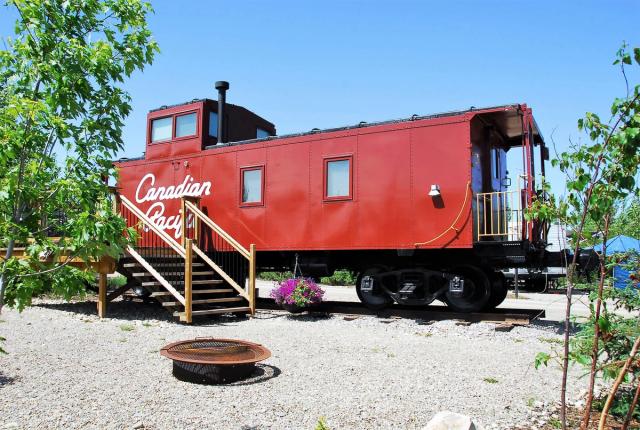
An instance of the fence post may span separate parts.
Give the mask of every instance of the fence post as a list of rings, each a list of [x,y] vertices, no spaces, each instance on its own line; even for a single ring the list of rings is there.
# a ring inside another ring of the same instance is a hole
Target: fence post
[[[192,239],[185,239],[185,271],[184,269],[185,276],[184,282],[185,288],[185,322],[190,324],[192,321],[192,257],[193,259],[192,250],[192,246],[193,242]]]
[[[249,303],[251,316],[255,314],[256,304],[255,284],[256,278],[256,249],[255,244],[250,244],[249,274]]]

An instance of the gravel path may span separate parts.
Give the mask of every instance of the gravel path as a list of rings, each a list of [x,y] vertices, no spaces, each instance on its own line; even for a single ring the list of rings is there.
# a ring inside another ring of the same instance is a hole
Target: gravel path
[[[101,320],[96,316],[94,302],[66,304],[46,299],[21,314],[7,309],[1,314],[0,334],[8,338],[5,347],[9,354],[0,358],[0,428],[41,429],[68,428],[106,429],[133,428],[173,429],[184,428],[241,429],[313,429],[320,416],[331,429],[392,428],[422,428],[437,411],[450,410],[469,415],[486,428],[507,428],[530,421],[528,412],[532,403],[557,399],[560,370],[552,367],[536,371],[532,365],[535,353],[559,347],[554,323],[515,328],[510,332],[496,332],[488,322],[459,327],[454,320],[430,324],[411,320],[381,320],[366,316],[349,322],[340,316],[327,317],[293,316],[280,312],[260,312],[252,319],[231,317],[201,321],[194,326],[175,324],[159,306],[117,301],[110,305],[108,318]],[[171,362],[159,355],[158,350],[169,342],[199,336],[236,337],[265,344],[274,354],[250,381],[227,386],[202,386],[176,381],[171,375]],[[575,397],[587,381],[576,379],[580,369],[572,371],[571,396]]]

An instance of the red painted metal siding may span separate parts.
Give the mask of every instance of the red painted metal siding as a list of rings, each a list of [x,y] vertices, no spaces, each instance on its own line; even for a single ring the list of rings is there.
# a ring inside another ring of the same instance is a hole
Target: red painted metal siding
[[[211,218],[244,245],[255,242],[258,250],[414,249],[417,242],[429,242],[421,248],[470,248],[473,242],[472,231],[471,196],[467,194],[471,173],[469,118],[465,115],[420,120],[270,140],[194,152],[191,156],[169,158],[163,161],[135,161],[119,163],[121,169],[119,186],[123,194],[146,211],[155,203],[154,214],[162,208],[164,216],[178,214],[179,202],[177,198],[152,201],[140,201],[152,184],[148,176],[136,200],[136,189],[144,176],[150,173],[155,176],[154,187],[183,184],[185,178],[194,178],[184,189],[203,193],[201,204]],[[351,161],[351,198],[332,201],[325,199],[325,160],[337,157],[348,157]],[[262,205],[242,206],[239,197],[241,193],[241,168],[263,166],[264,193]],[[430,197],[428,193],[432,184],[440,185],[441,201]],[[459,223],[451,225],[457,217]],[[183,145],[184,141],[172,145]]]

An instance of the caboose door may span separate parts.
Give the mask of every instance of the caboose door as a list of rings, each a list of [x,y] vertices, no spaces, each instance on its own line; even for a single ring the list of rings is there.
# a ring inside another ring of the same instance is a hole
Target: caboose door
[[[506,152],[502,147],[494,146],[490,149],[491,165],[490,163],[491,173],[491,192],[499,192],[506,191],[509,184],[507,176],[507,159]]]
[[[182,185],[182,193],[185,195],[200,197],[202,193],[207,193],[205,192],[211,188],[202,180],[201,173],[201,163],[199,157],[191,157],[193,158],[180,159],[172,161],[173,169],[173,182],[176,187]],[[177,205],[174,210],[176,214],[180,214],[181,208],[179,200]],[[192,228],[192,223],[188,222],[188,228]]]

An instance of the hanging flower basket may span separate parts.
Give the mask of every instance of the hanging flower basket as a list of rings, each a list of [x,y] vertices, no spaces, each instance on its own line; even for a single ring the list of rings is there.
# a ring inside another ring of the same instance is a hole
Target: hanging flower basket
[[[277,287],[271,291],[271,296],[275,301],[279,305],[284,309],[292,313],[300,313],[308,309],[321,303],[325,291],[320,287],[310,278],[297,277],[288,279],[279,283]]]

